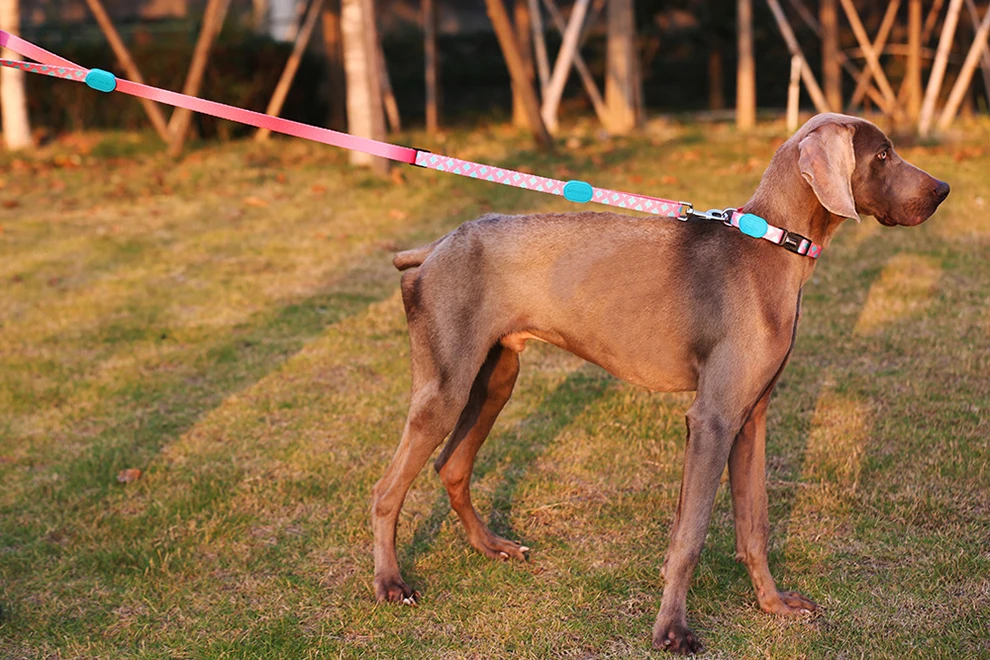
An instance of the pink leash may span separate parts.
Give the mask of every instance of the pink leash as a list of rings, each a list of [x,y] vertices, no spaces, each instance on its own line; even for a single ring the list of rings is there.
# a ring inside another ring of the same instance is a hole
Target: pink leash
[[[762,218],[732,210],[730,214],[718,211],[696,212],[690,203],[594,187],[583,181],[563,181],[454,158],[310,125],[117,78],[112,73],[99,69],[87,69],[16,36],[0,30],[0,45],[32,59],[39,63],[0,59],[0,65],[86,84],[101,92],[119,91],[127,94],[268,130],[351,150],[356,150],[395,161],[560,196],[577,203],[592,202],[684,220],[699,218],[720,220],[750,236],[764,238],[793,252],[815,258],[820,255],[821,248],[805,238],[768,224]]]

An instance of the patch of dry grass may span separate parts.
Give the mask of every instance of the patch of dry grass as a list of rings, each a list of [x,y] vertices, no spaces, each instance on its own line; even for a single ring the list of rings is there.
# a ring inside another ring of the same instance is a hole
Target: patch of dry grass
[[[559,200],[423,170],[401,169],[401,179],[378,181],[346,167],[343,153],[297,140],[203,148],[177,163],[164,159],[130,136],[90,135],[23,157],[0,156],[0,368],[0,654],[9,657],[275,657],[636,657],[649,655],[649,631],[663,590],[659,571],[677,498],[686,395],[648,395],[547,346],[527,349],[517,390],[478,460],[474,489],[477,504],[497,531],[525,541],[534,551],[527,565],[490,563],[469,548],[436,477],[426,473],[413,484],[400,525],[400,562],[426,598],[418,609],[377,606],[372,600],[368,494],[398,442],[408,391],[407,342],[391,252],[427,241],[480,212],[570,208]],[[825,607],[809,620],[778,620],[758,612],[744,569],[734,562],[729,495],[720,491],[708,543],[689,596],[689,617],[715,657],[977,657],[988,654],[990,487],[987,413],[990,408],[990,286],[987,152],[943,145],[905,149],[907,157],[953,184],[953,194],[932,221],[915,230],[886,230],[869,219],[843,227],[808,286],[798,347],[770,410],[771,565],[782,587],[801,589]],[[590,128],[572,127],[568,148],[555,156],[537,154],[507,126],[451,135],[437,151],[620,188],[694,200],[700,208],[744,202],[782,136],[776,127],[746,138],[724,129],[655,122],[640,140],[599,141]],[[135,466],[145,472],[134,484],[117,484],[116,472]]]

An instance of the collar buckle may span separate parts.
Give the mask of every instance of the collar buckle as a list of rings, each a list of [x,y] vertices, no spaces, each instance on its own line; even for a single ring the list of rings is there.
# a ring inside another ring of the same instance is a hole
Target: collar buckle
[[[799,234],[783,230],[783,234],[778,244],[789,251],[802,256],[806,255],[812,243],[809,239]]]

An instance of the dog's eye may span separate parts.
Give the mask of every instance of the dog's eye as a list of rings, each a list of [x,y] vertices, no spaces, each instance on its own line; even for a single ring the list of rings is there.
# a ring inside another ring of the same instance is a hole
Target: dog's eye
[[[882,161],[886,160],[888,155],[888,151],[886,149],[877,154],[877,158]]]

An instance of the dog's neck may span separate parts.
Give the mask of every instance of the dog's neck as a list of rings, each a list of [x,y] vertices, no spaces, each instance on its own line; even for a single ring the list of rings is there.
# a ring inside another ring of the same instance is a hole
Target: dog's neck
[[[771,224],[806,237],[826,250],[835,231],[844,219],[831,213],[824,208],[812,189],[794,165],[798,158],[781,158],[779,153],[771,162],[763,176],[759,185],[742,210],[762,217]],[[802,280],[806,280],[810,275],[817,260],[804,259],[805,270]]]

